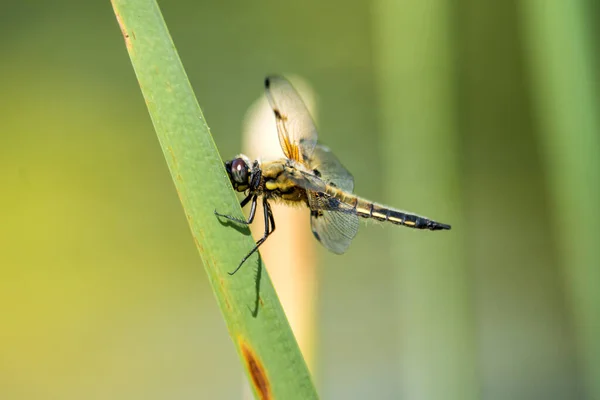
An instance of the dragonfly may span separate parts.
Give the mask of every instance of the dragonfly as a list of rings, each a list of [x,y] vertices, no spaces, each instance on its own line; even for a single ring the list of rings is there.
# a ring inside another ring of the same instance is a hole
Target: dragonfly
[[[265,93],[274,115],[280,145],[286,158],[271,161],[251,160],[241,153],[233,159],[225,162],[225,168],[233,188],[238,192],[244,193],[245,197],[240,204],[243,209],[250,202],[250,211],[247,219],[241,219],[215,211],[216,215],[239,224],[248,225],[253,222],[259,198],[264,212],[264,233],[249,253],[244,256],[236,269],[228,274],[234,275],[259,248],[275,230],[275,221],[270,202],[278,202],[290,205],[306,205],[310,211],[311,230],[315,238],[326,248],[336,254],[344,253],[357,233],[360,217],[418,229],[433,230],[450,230],[451,226],[425,217],[379,204],[353,194],[354,184],[353,176],[341,163],[328,147],[318,143],[317,129],[309,111],[298,93],[287,79],[281,76],[270,76],[265,79]]]

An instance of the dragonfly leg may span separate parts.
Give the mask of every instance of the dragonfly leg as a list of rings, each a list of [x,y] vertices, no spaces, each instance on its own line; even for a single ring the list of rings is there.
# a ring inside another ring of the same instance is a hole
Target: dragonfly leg
[[[273,214],[271,209],[270,204],[267,203],[268,213],[271,226],[270,234],[271,233],[275,230],[275,222]]]
[[[270,205],[267,200],[263,198],[263,202],[264,220],[265,227],[264,234],[262,238],[258,240],[253,248],[241,261],[237,268],[233,271],[228,273],[233,276],[242,266],[247,259],[258,250],[258,249],[266,240],[270,234],[272,234],[275,229],[275,225],[274,218]]]
[[[243,208],[251,199],[252,201],[249,217],[248,216],[248,220],[244,220],[228,215],[219,213],[215,210],[214,212],[216,216],[222,217],[235,222],[245,225],[251,224],[254,218],[256,209],[257,197],[258,196],[250,194],[239,204]]]

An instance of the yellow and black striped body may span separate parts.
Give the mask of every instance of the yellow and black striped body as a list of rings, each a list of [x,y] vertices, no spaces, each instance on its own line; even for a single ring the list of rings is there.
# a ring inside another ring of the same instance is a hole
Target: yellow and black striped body
[[[346,192],[331,185],[327,185],[325,193],[332,198],[336,199],[350,207],[350,212],[354,212],[360,217],[372,219],[383,222],[390,222],[397,225],[402,225],[417,229],[422,229],[437,230],[450,229],[449,225],[443,224],[429,219],[425,217],[398,210],[376,203]]]
[[[319,206],[311,205],[308,199],[307,190],[311,191],[311,183],[306,180],[306,170],[299,165],[288,160],[277,160],[260,164],[261,182],[256,193],[272,200],[283,202],[289,205],[298,205],[305,204],[315,212],[320,211],[318,208],[345,213],[352,213],[364,218],[368,218],[383,222],[390,222],[397,225],[402,225],[413,228],[435,230],[450,229],[449,225],[443,224],[418,215],[397,210],[365,199],[342,190],[334,185],[321,182],[323,187],[315,188],[315,195],[322,200]],[[306,182],[307,189],[301,186],[296,182]]]

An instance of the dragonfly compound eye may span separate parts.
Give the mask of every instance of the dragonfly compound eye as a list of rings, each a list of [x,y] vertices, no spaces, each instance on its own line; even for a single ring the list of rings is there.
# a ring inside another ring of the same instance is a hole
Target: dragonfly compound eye
[[[239,184],[246,184],[248,181],[249,172],[247,163],[241,158],[237,158],[232,161],[231,166],[231,175],[234,181]]]

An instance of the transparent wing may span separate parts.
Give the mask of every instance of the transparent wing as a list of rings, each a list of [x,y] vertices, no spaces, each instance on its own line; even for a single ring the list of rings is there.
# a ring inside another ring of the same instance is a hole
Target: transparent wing
[[[309,161],[309,166],[315,174],[327,183],[332,184],[341,189],[347,192],[352,193],[354,186],[354,182],[352,174],[342,165],[328,147],[318,144],[315,148],[311,158]]]
[[[308,201],[308,205],[311,211],[311,228],[313,233],[317,240],[323,244],[327,249],[337,254],[341,254],[345,252],[358,231],[359,222],[356,211],[353,207],[326,193],[326,189],[327,183],[321,178],[314,174],[296,169],[291,169],[286,172],[286,178],[292,181],[300,187],[306,190]],[[348,184],[348,180],[342,182]]]
[[[311,158],[317,141],[318,135],[315,125],[307,108],[297,92],[289,82],[285,78],[278,76],[270,76],[265,79],[265,88],[266,96],[273,110],[275,116],[280,145],[286,157],[290,159],[305,163]]]
[[[358,231],[359,222],[358,217],[351,206],[340,202],[335,198],[319,192],[310,192],[309,190],[308,194],[311,213],[311,228],[315,238],[325,246],[329,250],[337,254],[341,254],[345,252]]]

